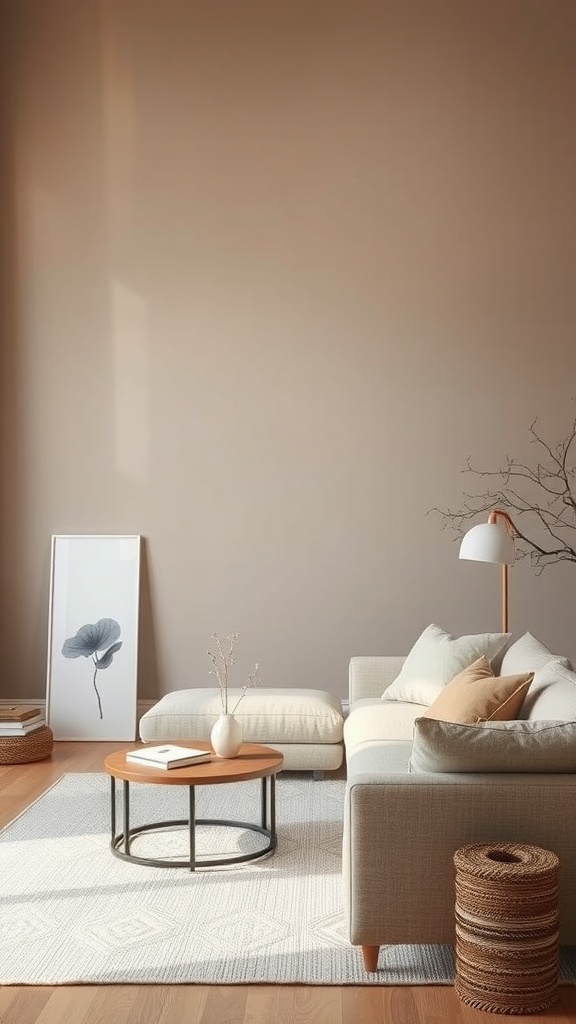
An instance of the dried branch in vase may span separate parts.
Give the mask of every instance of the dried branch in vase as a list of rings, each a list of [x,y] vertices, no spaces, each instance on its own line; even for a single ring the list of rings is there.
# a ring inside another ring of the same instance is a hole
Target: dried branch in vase
[[[208,673],[215,676],[219,687],[223,714],[234,714],[249,689],[261,682],[258,672],[258,663],[255,664],[253,673],[248,675],[248,681],[242,688],[240,695],[230,712],[228,699],[229,669],[235,662],[234,652],[236,642],[241,633],[236,632],[224,636],[214,633],[211,638],[214,642],[215,651],[207,651],[212,667]]]

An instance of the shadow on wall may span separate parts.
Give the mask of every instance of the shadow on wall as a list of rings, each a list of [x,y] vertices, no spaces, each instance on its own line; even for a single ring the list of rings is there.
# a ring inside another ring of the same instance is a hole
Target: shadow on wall
[[[161,694],[159,683],[158,663],[151,586],[147,539],[143,537],[141,543],[140,569],[139,610],[138,652],[138,699],[150,699],[159,698]]]
[[[0,577],[0,648],[4,669],[2,686],[6,687],[11,679],[10,652],[20,649],[30,641],[25,634],[26,624],[17,612],[22,606],[25,520],[23,514],[22,404],[17,357],[20,328],[16,300],[19,275],[16,235],[17,187],[15,109],[15,97],[11,83],[9,65],[9,32],[0,33],[0,222],[2,226],[0,234],[0,554],[2,569]]]

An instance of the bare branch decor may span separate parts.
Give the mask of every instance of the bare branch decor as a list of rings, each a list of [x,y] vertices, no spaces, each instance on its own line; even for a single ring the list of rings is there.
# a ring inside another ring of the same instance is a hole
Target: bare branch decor
[[[502,467],[493,470],[476,468],[469,457],[464,472],[473,475],[484,484],[484,490],[478,493],[465,493],[463,506],[458,510],[434,508],[429,510],[440,515],[443,520],[443,529],[450,526],[460,537],[465,533],[471,520],[497,507],[508,509],[514,521],[517,558],[528,557],[538,575],[550,565],[564,561],[576,562],[576,439],[576,418],[567,435],[558,443],[550,443],[536,430],[536,418],[530,426],[531,442],[537,448],[534,463],[526,464],[506,455]]]
[[[234,651],[236,641],[240,635],[239,631],[222,637],[218,633],[211,634],[216,650],[207,652],[212,667],[209,671],[210,675],[215,675],[219,686],[223,714],[229,714],[228,699],[228,679],[229,669],[235,662]],[[256,663],[252,674],[248,675],[248,681],[243,687],[240,695],[230,712],[232,716],[249,689],[255,686],[261,681],[258,672],[258,663]]]

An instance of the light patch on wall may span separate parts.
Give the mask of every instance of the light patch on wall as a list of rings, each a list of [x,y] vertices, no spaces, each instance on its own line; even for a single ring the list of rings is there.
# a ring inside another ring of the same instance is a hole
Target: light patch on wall
[[[120,282],[113,280],[111,297],[114,376],[115,437],[115,464],[120,473],[139,484],[148,483],[150,476],[149,385],[149,362],[147,342],[147,327],[148,323],[147,306],[144,300]]]

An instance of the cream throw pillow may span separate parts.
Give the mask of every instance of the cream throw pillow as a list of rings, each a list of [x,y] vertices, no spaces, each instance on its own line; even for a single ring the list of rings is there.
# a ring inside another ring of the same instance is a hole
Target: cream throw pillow
[[[505,650],[499,670],[501,675],[509,675],[529,671],[537,671],[553,659],[562,661],[563,665],[568,665],[567,659],[560,659],[554,654],[540,641],[529,632],[526,633]]]
[[[523,704],[519,717],[523,719],[540,720],[576,721],[576,672],[566,667],[565,659],[560,658],[549,661],[535,672],[533,682]]]
[[[572,773],[576,771],[576,722],[525,721],[494,722],[475,725],[448,722],[419,717],[415,722],[412,751],[409,767],[409,772],[493,772]]]
[[[450,722],[475,724],[481,721],[504,721],[516,718],[534,675],[532,672],[505,677],[494,676],[489,663],[485,657],[481,657],[453,678],[441,691],[436,699],[423,716]]]
[[[400,673],[382,695],[384,701],[394,700],[427,705],[432,703],[445,685],[459,672],[483,655],[490,661],[507,643],[511,634],[503,633],[473,634],[456,638],[433,623],[425,629],[408,654]]]

